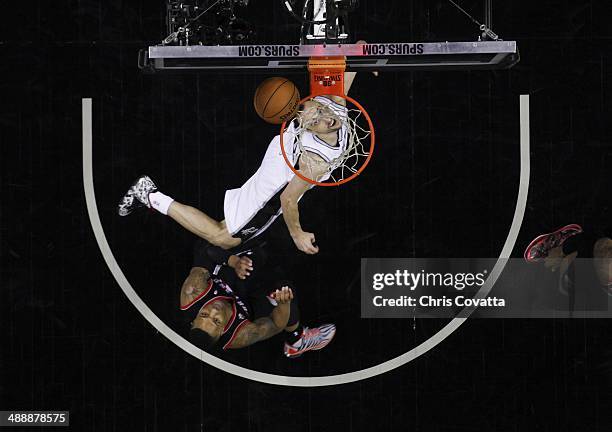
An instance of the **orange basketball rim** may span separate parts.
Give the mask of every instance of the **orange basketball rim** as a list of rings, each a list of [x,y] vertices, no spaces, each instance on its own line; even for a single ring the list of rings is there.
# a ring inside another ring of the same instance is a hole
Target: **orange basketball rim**
[[[308,69],[310,74],[310,95],[300,100],[299,106],[317,96],[338,96],[343,98],[358,109],[365,120],[369,129],[368,135],[370,143],[369,149],[361,165],[349,176],[345,178],[322,182],[309,178],[298,171],[290,160],[286,152],[284,144],[284,134],[287,124],[287,120],[281,124],[280,141],[281,150],[285,161],[294,174],[303,180],[314,185],[327,187],[338,186],[346,183],[354,179],[362,173],[369,163],[373,153],[375,145],[375,130],[370,116],[360,103],[355,100],[344,93],[344,74],[346,67],[346,61],[345,57],[319,57],[309,59]]]

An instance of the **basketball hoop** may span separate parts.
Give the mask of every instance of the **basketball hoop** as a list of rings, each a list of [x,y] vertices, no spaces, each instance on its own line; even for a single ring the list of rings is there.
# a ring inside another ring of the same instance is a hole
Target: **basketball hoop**
[[[308,129],[308,120],[303,116],[303,108],[290,123],[285,122],[281,125],[280,142],[281,150],[285,161],[294,174],[303,180],[314,185],[328,187],[341,185],[355,179],[367,166],[372,156],[375,145],[375,133],[372,121],[366,110],[355,99],[342,94],[347,103],[346,109],[339,113],[340,108],[336,108],[336,116],[343,124],[339,130],[342,136],[335,152],[335,157],[326,160],[327,166],[326,172],[318,178],[311,178],[300,172],[296,166],[304,152],[313,152],[305,144],[307,134],[313,135]],[[300,101],[301,108],[308,101],[319,102],[322,106],[321,99],[324,95],[319,94],[306,97]],[[338,105],[330,100],[329,105]]]
[[[344,74],[346,67],[346,57],[320,57],[309,59],[308,66],[310,81],[311,95],[301,100],[298,105],[303,108],[307,102],[312,101],[317,103],[316,115],[307,117],[304,108],[300,110],[288,126],[286,121],[282,123],[280,137],[281,150],[286,163],[299,178],[314,185],[323,186],[338,186],[354,179],[363,171],[370,161],[375,145],[375,134],[373,124],[366,110],[355,100],[344,94]],[[337,129],[338,140],[335,146],[325,143],[309,130],[313,119],[318,116],[340,122],[342,126]],[[311,178],[296,169],[300,158],[306,152],[313,153],[323,159],[327,165],[325,173],[316,178]],[[327,151],[325,156],[303,142],[308,139],[318,141],[324,147],[333,151]],[[333,97],[345,98],[345,107],[333,100]],[[285,134],[290,138],[291,143],[286,143]],[[289,146],[289,156],[285,145]]]

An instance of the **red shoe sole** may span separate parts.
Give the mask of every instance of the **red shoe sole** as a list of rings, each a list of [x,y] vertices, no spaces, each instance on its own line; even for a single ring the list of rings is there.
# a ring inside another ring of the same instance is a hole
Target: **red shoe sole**
[[[528,262],[536,262],[540,260],[536,259],[532,259],[528,258],[528,253],[533,246],[538,243],[541,239],[558,233],[564,230],[573,229],[578,231],[576,234],[582,233],[583,230],[581,226],[577,224],[570,224],[562,227],[557,230],[550,233],[540,235],[530,242],[530,243],[524,252],[524,259]]]

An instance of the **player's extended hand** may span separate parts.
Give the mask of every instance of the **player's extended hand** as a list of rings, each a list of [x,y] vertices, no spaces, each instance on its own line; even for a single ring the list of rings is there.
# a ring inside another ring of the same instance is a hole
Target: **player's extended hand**
[[[284,286],[279,290],[277,289],[271,296],[279,305],[282,304],[289,304],[294,297],[292,291],[289,287],[285,286]]]
[[[234,269],[237,276],[241,279],[246,279],[246,277],[250,276],[250,273],[253,269],[253,264],[251,259],[246,256],[240,257],[233,255],[228,258],[228,265]]]
[[[319,248],[315,244],[316,240],[314,234],[307,232],[301,231],[292,236],[292,237],[297,248],[301,251],[307,254],[315,254],[319,252]]]

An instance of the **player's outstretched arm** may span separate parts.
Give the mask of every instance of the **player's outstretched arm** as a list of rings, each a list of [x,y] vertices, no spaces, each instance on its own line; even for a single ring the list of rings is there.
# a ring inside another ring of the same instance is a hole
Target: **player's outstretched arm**
[[[290,234],[297,248],[303,252],[310,254],[316,254],[319,249],[312,244],[315,242],[314,234],[303,231],[300,223],[298,203],[299,198],[311,187],[311,184],[303,180],[296,175],[289,183],[281,195],[280,199],[283,217],[288,228]]]
[[[209,260],[216,265],[226,265],[234,269],[237,276],[241,279],[245,280],[253,269],[253,264],[251,259],[247,256],[237,256],[222,248],[208,243],[200,239],[196,245],[195,256],[196,263],[202,263]]]
[[[269,317],[262,317],[244,326],[239,332],[234,340],[229,347],[231,349],[243,348],[250,345],[269,338],[281,332],[287,325],[290,314],[290,303],[293,298],[293,294],[291,289],[287,287],[283,287],[275,292],[272,297],[276,300],[278,304],[274,309]]]
[[[183,308],[192,303],[206,288],[210,277],[209,271],[205,268],[201,267],[193,267],[182,285],[180,296],[180,306]]]
[[[280,199],[283,213],[283,217],[294,242],[299,250],[308,254],[315,254],[319,251],[318,247],[314,245],[315,241],[315,237],[313,233],[303,231],[300,224],[298,202],[301,196],[312,187],[312,184],[295,175],[291,180],[281,195]],[[299,171],[304,177],[318,181],[327,173],[328,165],[319,157],[309,152],[304,152],[300,157],[299,164],[301,168]]]

